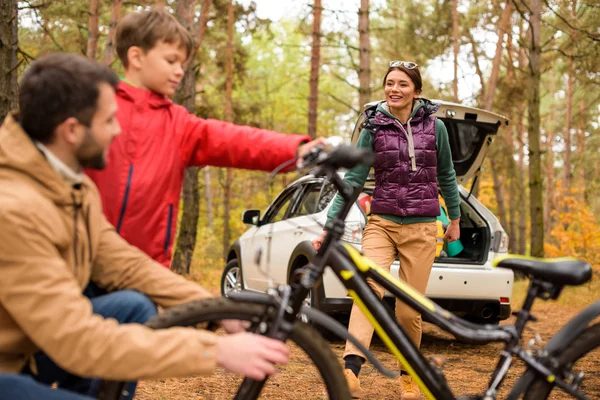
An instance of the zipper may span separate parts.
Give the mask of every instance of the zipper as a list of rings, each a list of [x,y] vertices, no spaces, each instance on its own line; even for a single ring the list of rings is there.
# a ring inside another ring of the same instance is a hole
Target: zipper
[[[126,209],[131,185],[132,177],[134,167],[132,163],[129,168],[128,176],[124,194],[123,201],[120,212],[119,217],[116,228],[118,234],[120,232]]]
[[[173,205],[169,203],[168,209],[168,213],[167,228],[165,238],[163,251],[165,256],[167,255],[170,241],[172,227]]]

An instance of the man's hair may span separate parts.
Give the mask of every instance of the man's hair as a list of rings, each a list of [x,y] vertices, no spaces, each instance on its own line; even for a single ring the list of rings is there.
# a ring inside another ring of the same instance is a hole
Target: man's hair
[[[131,13],[122,18],[117,27],[115,40],[116,44],[116,52],[124,67],[128,69],[128,64],[127,53],[130,47],[136,46],[146,52],[153,48],[160,41],[172,44],[178,44],[186,50],[187,57],[191,54],[192,46],[192,38],[188,32],[177,20],[174,16],[163,10],[152,9],[146,11]]]
[[[20,115],[19,120],[24,131],[33,139],[45,144],[53,142],[54,129],[68,118],[75,117],[82,125],[89,126],[97,109],[97,102],[99,95],[99,86],[104,83],[116,88],[119,80],[116,74],[108,68],[96,62],[79,55],[62,53],[55,53],[43,57],[37,60],[25,71],[20,86],[19,101]]]

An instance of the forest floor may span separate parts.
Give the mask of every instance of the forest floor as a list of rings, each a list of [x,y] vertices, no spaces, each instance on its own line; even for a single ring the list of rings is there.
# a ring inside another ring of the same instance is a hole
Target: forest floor
[[[455,395],[470,395],[481,394],[487,384],[498,359],[502,344],[477,345],[461,343],[451,335],[428,323],[424,323],[421,351],[428,357],[434,355],[445,359],[443,371]],[[203,377],[142,381],[139,386],[136,398],[140,400],[232,399],[241,380],[234,375],[219,369],[214,375]],[[293,346],[289,364],[268,380],[261,398],[266,399],[326,399],[327,393],[317,371],[308,358],[298,347]],[[559,301],[537,301],[532,311],[539,321],[529,324],[524,339],[526,344],[536,331],[545,342],[585,306],[598,298],[600,291],[597,282],[592,286],[569,288]],[[361,372],[360,377],[365,399],[399,399],[399,383],[378,373],[372,365],[366,363]],[[591,399],[600,399],[600,349],[596,349],[577,364],[586,373],[585,392]],[[388,368],[395,369],[396,361],[381,341],[375,339],[371,348],[378,359]],[[523,372],[523,364],[517,361],[510,370],[498,398],[505,398],[510,387]],[[516,282],[513,300],[513,308],[521,304],[526,289],[525,282]],[[344,348],[344,342],[338,340],[330,343],[335,355],[340,359]],[[556,389],[551,395],[550,399],[565,399],[569,397]],[[201,277],[195,276],[191,279],[202,281],[213,281],[214,277]],[[513,316],[500,324],[515,322]],[[211,283],[205,286],[213,288],[218,286]]]

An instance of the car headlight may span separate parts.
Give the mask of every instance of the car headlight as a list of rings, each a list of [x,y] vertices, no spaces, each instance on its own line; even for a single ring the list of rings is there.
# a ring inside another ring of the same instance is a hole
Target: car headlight
[[[353,222],[345,222],[344,233],[341,238],[344,241],[355,244],[361,244],[362,240],[363,233],[363,229],[361,223],[357,221]]]
[[[493,250],[497,253],[507,253],[508,251],[509,238],[505,231],[496,231],[494,237],[495,235],[494,239]]]

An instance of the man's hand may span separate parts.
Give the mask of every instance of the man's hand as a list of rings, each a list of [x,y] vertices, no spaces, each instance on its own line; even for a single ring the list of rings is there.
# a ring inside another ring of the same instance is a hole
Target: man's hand
[[[326,231],[323,231],[321,235],[318,237],[312,240],[311,242],[314,248],[318,251],[322,244],[327,233]]]
[[[307,143],[302,144],[297,148],[296,155],[299,160],[301,160],[303,156],[312,150],[316,146],[324,144],[326,138],[320,137]]]
[[[290,351],[287,345],[280,341],[273,339],[250,333],[246,332],[217,337],[216,354],[217,365],[222,367],[231,372],[259,381],[263,380],[267,376],[276,373],[276,364],[287,364]]]
[[[231,334],[243,332],[250,326],[250,322],[248,321],[234,320],[221,320],[220,325],[225,329],[227,333]]]
[[[447,229],[446,230],[444,237],[444,241],[448,242],[452,242],[458,240],[460,237],[460,227],[459,225],[460,219],[453,219],[455,220],[451,220],[449,225]]]

